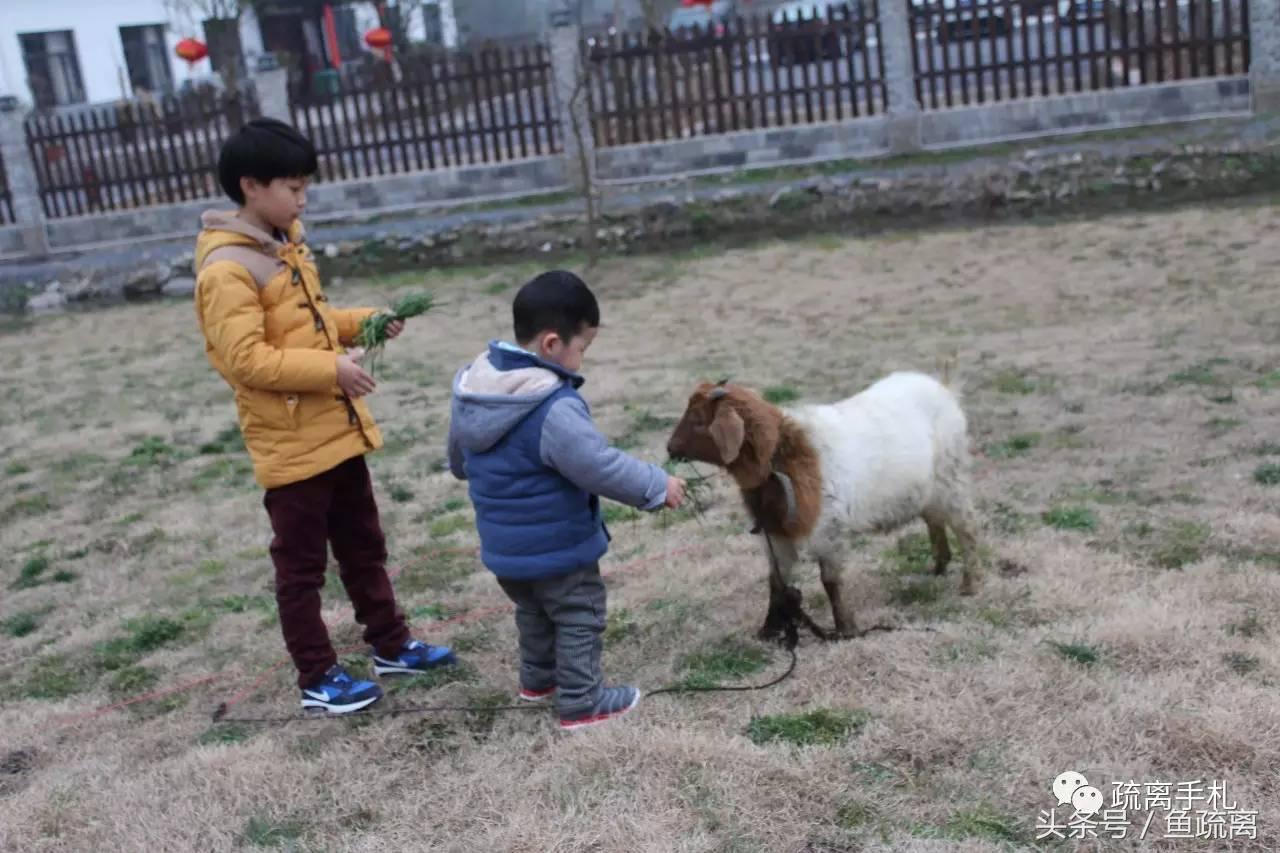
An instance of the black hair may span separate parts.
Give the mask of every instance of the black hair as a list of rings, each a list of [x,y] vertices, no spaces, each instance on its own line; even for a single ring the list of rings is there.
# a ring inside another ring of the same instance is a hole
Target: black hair
[[[514,330],[517,344],[525,345],[544,331],[555,331],[565,343],[588,328],[597,328],[600,324],[600,312],[595,296],[583,281],[571,272],[557,270],[541,274],[524,285],[516,295],[513,305]]]
[[[276,119],[260,118],[249,122],[225,141],[221,149],[218,162],[218,177],[223,190],[236,204],[243,205],[246,199],[239,183],[242,178],[249,177],[265,184],[277,178],[299,178],[312,176],[318,169],[317,153],[313,144],[293,127]]]

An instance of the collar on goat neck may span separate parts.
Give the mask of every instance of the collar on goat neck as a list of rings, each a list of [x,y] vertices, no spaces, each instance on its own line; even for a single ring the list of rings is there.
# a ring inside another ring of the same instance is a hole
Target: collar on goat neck
[[[792,538],[805,538],[812,532],[821,511],[822,493],[822,480],[819,457],[803,428],[784,417],[780,424],[777,443],[770,457],[733,472],[755,524],[753,532],[767,532]]]
[[[798,512],[793,481],[788,475],[780,471],[774,470],[770,472],[769,477],[777,481],[783,490],[786,507],[786,513],[783,523],[784,528],[793,526],[798,516]],[[765,530],[762,522],[758,517],[750,533],[759,534]]]

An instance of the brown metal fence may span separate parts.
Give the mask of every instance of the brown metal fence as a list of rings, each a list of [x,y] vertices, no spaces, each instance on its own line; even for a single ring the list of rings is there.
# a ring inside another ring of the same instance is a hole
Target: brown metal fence
[[[877,0],[859,0],[789,15],[785,13],[732,19],[712,29],[693,28],[676,33],[624,34],[584,45],[590,71],[588,88],[596,145],[613,146],[717,134],[734,131],[842,120],[884,111],[885,95]]]
[[[972,0],[953,3],[936,0],[896,0],[909,4],[914,53],[916,89],[921,105],[927,109],[1246,73],[1249,61],[1248,0],[1001,0]]]
[[[12,203],[12,197],[5,168],[3,157],[0,155],[0,224],[13,224],[15,220]]]
[[[400,79],[368,82],[336,81],[332,93],[292,94],[290,106],[293,122],[312,139],[320,155],[319,180],[345,179],[505,161],[557,153],[562,150],[548,49],[541,44],[517,48],[494,48],[477,52],[416,58],[401,65]]]
[[[36,169],[41,199],[47,218],[57,218],[213,197],[220,194],[216,173],[217,154],[223,141],[246,121],[258,114],[254,96],[207,93],[154,101],[90,107],[71,112],[29,116],[25,122],[26,137]]]

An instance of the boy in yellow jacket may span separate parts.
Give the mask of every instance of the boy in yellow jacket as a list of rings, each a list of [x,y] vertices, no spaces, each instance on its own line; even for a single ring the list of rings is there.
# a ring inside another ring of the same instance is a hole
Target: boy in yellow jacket
[[[413,640],[385,569],[386,548],[364,454],[382,447],[381,435],[362,397],[375,389],[374,379],[359,366],[359,352],[347,352],[361,324],[375,309],[336,309],[327,301],[299,218],[305,207],[307,186],[318,165],[314,146],[293,128],[273,119],[252,120],[222,146],[218,166],[220,184],[239,210],[206,212],[196,247],[196,309],[210,362],[234,391],[241,431],[260,483],[274,535],[271,547],[278,609],[286,646],[298,671],[302,706],[339,714],[361,710],[382,698],[378,684],[354,679],[339,665],[320,612],[329,544],[340,567],[340,576],[372,651],[377,675],[413,674],[454,663],[452,651]],[[389,338],[401,333],[402,322],[388,328]]]

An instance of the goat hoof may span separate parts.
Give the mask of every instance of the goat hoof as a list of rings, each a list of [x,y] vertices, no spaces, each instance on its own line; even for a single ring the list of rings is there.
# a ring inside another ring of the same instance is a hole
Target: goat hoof
[[[976,594],[976,589],[974,584],[966,582],[961,584],[959,592],[961,596],[972,596]]]
[[[947,568],[947,564],[943,563],[935,563],[931,569],[931,573],[936,576],[940,576],[945,575]]]

